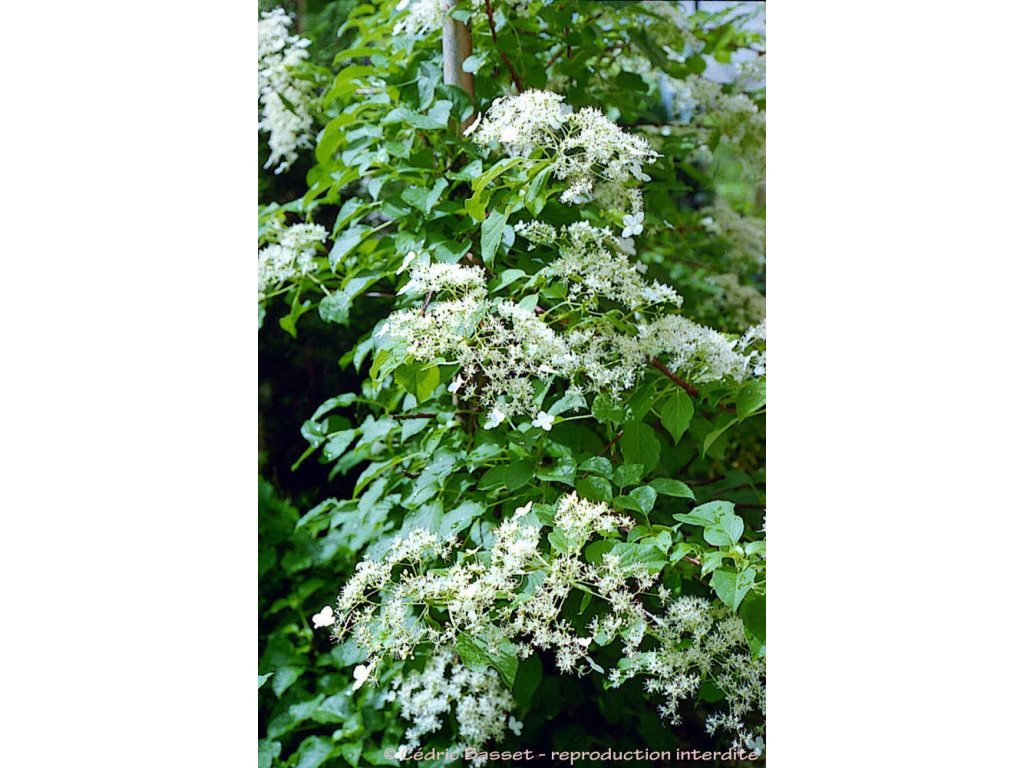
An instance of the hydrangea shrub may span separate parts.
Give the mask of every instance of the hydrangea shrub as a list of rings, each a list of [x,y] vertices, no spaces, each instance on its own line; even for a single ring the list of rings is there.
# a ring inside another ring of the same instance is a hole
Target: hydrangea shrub
[[[350,46],[336,56],[333,80],[320,87],[298,57],[264,60],[302,46],[276,11],[260,22],[261,103],[275,163],[308,163],[306,195],[260,209],[259,300],[261,326],[299,336],[308,312],[338,329],[338,362],[359,384],[323,403],[301,428],[309,446],[299,462],[317,457],[342,492],[300,512],[267,497],[268,578],[283,570],[288,594],[266,609],[260,686],[268,717],[259,747],[263,765],[395,765],[418,749],[445,753],[432,764],[484,762],[487,749],[716,746],[763,752],[765,733],[765,473],[766,337],[764,315],[764,41],[737,12],[687,14],[674,4],[470,0],[447,12],[470,29],[474,50],[461,67],[475,75],[475,98],[443,80],[441,30],[448,4],[433,0],[355,6],[338,33]],[[703,77],[709,58],[725,63],[739,50],[749,59],[730,84]],[[265,117],[281,104],[291,117]]]

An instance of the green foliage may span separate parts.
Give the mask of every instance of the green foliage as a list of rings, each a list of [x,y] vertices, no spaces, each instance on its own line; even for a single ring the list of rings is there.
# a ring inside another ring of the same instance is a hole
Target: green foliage
[[[646,137],[658,154],[643,188],[646,214],[634,247],[646,279],[670,284],[684,298],[682,313],[737,337],[752,324],[750,293],[743,304],[712,278],[730,274],[759,296],[765,279],[747,231],[759,213],[756,147],[725,109],[685,120],[668,110],[665,82],[681,82],[704,68],[704,55],[722,61],[758,40],[739,26],[711,14],[683,21],[651,4],[532,2],[524,13],[495,1],[492,14],[464,2],[475,47],[462,69],[475,74],[475,99],[442,81],[440,34],[395,34],[396,4],[328,3],[310,28],[336,19],[338,35],[316,34],[314,64],[332,68],[313,111],[321,127],[300,188],[260,208],[260,245],[279,224],[320,223],[330,235],[308,271],[288,281],[261,302],[261,335],[287,333],[297,344],[317,323],[326,328],[347,387],[293,426],[309,447],[287,463],[322,470],[329,491],[295,508],[260,479],[260,766],[397,765],[385,753],[402,745],[408,724],[388,690],[422,671],[435,649],[421,643],[412,654],[383,663],[363,685],[354,668],[369,657],[351,638],[336,644],[310,618],[335,600],[361,560],[379,560],[416,530],[458,542],[451,562],[432,565],[433,577],[477,556],[489,563],[499,528],[523,509],[522,524],[542,527],[541,558],[545,563],[573,551],[575,533],[554,523],[560,501],[573,492],[627,518],[629,525],[587,541],[582,557],[593,566],[617,561],[624,573],[648,574],[671,600],[697,596],[713,605],[717,622],[739,617],[751,659],[765,654],[764,444],[766,389],[764,377],[683,381],[668,357],[669,376],[652,364],[627,385],[575,390],[569,380],[537,374],[519,395],[527,410],[492,416],[503,397],[483,405],[486,376],[447,353],[425,356],[395,330],[397,312],[415,322],[458,296],[449,289],[413,291],[411,274],[424,262],[484,270],[479,296],[514,307],[562,335],[600,327],[628,336],[656,316],[648,306],[636,311],[603,294],[586,299],[581,280],[554,280],[547,271],[559,246],[530,243],[515,226],[537,220],[558,228],[582,221],[619,231],[624,213],[595,198],[573,205],[559,199],[568,185],[543,156],[503,157],[460,136],[459,125],[517,87],[557,90],[574,109],[595,106],[629,133]],[[553,651],[520,656],[515,638],[492,623],[481,633],[458,631],[453,646],[466,669],[496,674],[515,702],[511,713],[525,724],[502,744],[579,748],[623,743],[632,728],[649,744],[711,746],[712,737],[673,729],[657,715],[662,700],[636,680],[606,690],[611,671],[619,669],[625,638],[606,631],[595,637],[584,680],[559,674]],[[593,590],[577,584],[564,598],[562,617],[578,633],[611,610]],[[713,673],[702,672],[700,690],[683,704],[703,717],[728,710]],[[545,570],[539,567],[502,600],[527,602],[543,588]],[[452,713],[422,744],[444,748],[458,741],[458,718]],[[435,629],[453,621],[449,606],[431,606],[420,619]],[[713,215],[717,229],[703,223],[717,195],[730,209]],[[653,588],[637,596],[648,613],[660,610]],[[467,334],[483,324],[483,314],[467,319]],[[586,716],[586,732],[569,724]]]

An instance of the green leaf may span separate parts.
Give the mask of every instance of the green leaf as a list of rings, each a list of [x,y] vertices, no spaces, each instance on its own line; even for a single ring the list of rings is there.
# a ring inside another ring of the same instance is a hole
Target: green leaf
[[[474,520],[484,514],[486,508],[481,504],[474,501],[464,501],[462,504],[444,514],[437,534],[441,539],[445,539],[454,534],[460,533],[471,526]]]
[[[696,507],[687,514],[675,514],[673,518],[687,524],[697,525],[703,527],[715,525],[721,519],[732,514],[734,507],[733,502],[723,501],[711,501]]]
[[[620,557],[619,563],[621,567],[625,568],[637,565],[643,565],[652,571],[660,571],[668,562],[663,552],[656,547],[647,544],[621,542],[615,542],[610,554]]]
[[[279,697],[301,676],[304,668],[297,666],[284,666],[276,670],[276,674],[271,683],[271,687],[274,693]]]
[[[628,486],[639,484],[644,474],[644,466],[641,464],[623,464],[615,468],[613,479],[614,483],[621,488]]]
[[[273,672],[265,674],[258,676],[258,688],[261,688],[268,678],[269,679],[274,674]]]
[[[395,381],[407,391],[415,397],[418,403],[422,403],[430,396],[440,383],[440,372],[437,366],[422,367],[408,364],[399,367],[395,372]]]
[[[371,380],[378,381],[381,377],[381,371],[390,358],[390,351],[387,349],[381,349],[375,357],[370,369],[369,373]]]
[[[487,470],[478,482],[477,487],[481,490],[486,490],[491,488],[498,487],[505,484],[506,465],[498,465]]]
[[[738,516],[729,514],[720,518],[713,524],[705,528],[703,535],[705,540],[710,544],[717,546],[728,546],[738,543],[744,529],[744,521]]]
[[[616,510],[626,510],[644,513],[638,501],[626,495],[618,495],[613,500],[613,505]]]
[[[660,459],[661,446],[652,427],[644,423],[632,421],[623,425],[623,433],[620,443],[623,456],[626,462],[643,464],[647,473],[653,471],[657,466]]]
[[[711,585],[722,601],[734,611],[738,609],[740,602],[753,585],[756,574],[755,569],[749,568],[739,573],[729,568],[720,568],[714,572],[711,581]]]
[[[695,496],[692,490],[684,483],[678,480],[667,478],[655,478],[648,483],[660,494],[683,498],[687,498],[695,500]]]
[[[737,423],[738,419],[734,417],[724,416],[716,421],[715,426],[704,438],[702,445],[702,452],[706,455],[711,447],[717,440],[723,434],[732,426]]]
[[[502,271],[496,284],[489,286],[489,292],[493,294],[501,290],[527,274],[521,269],[507,269]]]
[[[677,389],[671,394],[661,410],[661,423],[673,438],[674,443],[678,444],[679,440],[689,425],[694,413],[694,407],[692,401],[687,393],[681,389]]]
[[[464,72],[475,74],[486,61],[486,56],[478,54],[474,54],[469,56],[463,61],[462,68]]]
[[[423,431],[432,421],[426,418],[419,418],[417,419],[404,419],[402,425],[402,430],[401,441],[404,442]]]
[[[464,181],[471,182],[482,173],[482,161],[477,158],[460,170],[448,173],[448,178],[459,181]]]
[[[592,408],[592,412],[595,418],[599,421],[612,424],[617,426],[623,423],[627,417],[625,408],[620,401],[604,393],[600,393],[594,397]]]
[[[333,750],[333,743],[330,739],[320,736],[311,736],[302,742],[297,752],[296,768],[317,768],[327,760]]]
[[[345,226],[356,216],[361,213],[369,207],[363,200],[357,197],[353,197],[348,199],[340,209],[335,222],[332,233],[332,237],[336,236],[341,227]]]
[[[520,662],[512,692],[514,698],[521,707],[528,709],[534,694],[538,687],[543,676],[543,666],[537,654],[528,657]]]
[[[332,269],[336,268],[341,259],[345,257],[361,243],[364,236],[371,229],[369,226],[361,224],[355,224],[346,229],[336,241],[328,255],[328,259]]]
[[[583,472],[590,472],[598,474],[605,478],[611,478],[613,473],[613,466],[610,460],[604,457],[599,456],[595,456],[587,459],[579,466],[579,470]]]
[[[657,496],[657,492],[651,487],[646,485],[633,489],[628,495],[629,497],[636,500],[644,514],[649,514],[653,509]]]
[[[363,747],[363,741],[356,741],[354,742],[344,743],[340,745],[339,749],[342,756],[353,768],[357,768],[359,764],[359,760]]]
[[[609,552],[613,549],[616,542],[608,539],[600,539],[587,545],[584,553],[586,561],[590,563],[599,563],[602,559],[605,553]]]
[[[518,655],[512,643],[493,626],[487,624],[476,638],[461,632],[456,638],[456,649],[462,661],[471,669],[482,669],[489,666],[497,670],[507,687],[512,688],[515,682],[518,665]]]
[[[348,325],[352,301],[369,286],[376,282],[380,277],[380,272],[373,272],[350,278],[342,289],[324,297],[319,304],[318,311],[323,321]]]
[[[533,460],[529,459],[522,459],[509,463],[506,468],[505,479],[506,485],[509,491],[514,491],[526,484],[533,478],[535,464]]]
[[[488,216],[481,228],[481,253],[484,264],[490,265],[499,246],[508,215],[506,211],[493,210]]]
[[[572,486],[576,470],[576,463],[573,457],[560,457],[553,465],[539,469],[536,473],[537,479],[548,482],[561,482]]]
[[[739,614],[743,621],[746,630],[758,640],[762,645],[766,643],[766,600],[764,596],[754,594],[742,604]]]
[[[606,502],[611,502],[613,496],[612,487],[609,481],[599,476],[595,476],[591,475],[580,479],[577,483],[576,487],[578,492],[587,499],[594,501]]]
[[[415,186],[405,188],[401,194],[401,199],[409,203],[419,209],[425,216],[429,213],[437,203],[441,195],[448,185],[447,179],[438,179],[430,190],[425,187]]]
[[[556,528],[548,534],[548,540],[555,552],[562,554],[569,552],[570,548],[570,542],[564,531],[560,528]]]
[[[480,221],[484,220],[486,209],[486,203],[490,195],[486,188],[489,182],[496,178],[510,168],[524,161],[524,158],[518,157],[514,158],[505,158],[471,181],[471,186],[474,192],[465,205],[467,211],[475,220]],[[501,229],[499,227],[499,237]]]
[[[273,741],[266,739],[259,740],[259,757],[258,768],[271,768],[275,759],[280,756],[282,749],[282,744],[278,741]]]
[[[736,397],[736,407],[737,417],[741,420],[749,416],[765,406],[766,402],[766,381],[762,379],[747,382]]]
[[[414,128],[426,130],[438,130],[447,128],[448,115],[442,106],[439,110],[438,105],[447,104],[447,112],[450,113],[452,103],[439,101],[434,106],[426,115],[420,115],[405,107],[400,107],[393,110],[380,121],[383,126],[394,123],[403,123]]]

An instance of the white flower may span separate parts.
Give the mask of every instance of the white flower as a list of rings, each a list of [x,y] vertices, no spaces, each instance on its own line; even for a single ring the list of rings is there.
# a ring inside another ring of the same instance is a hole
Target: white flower
[[[401,265],[395,274],[400,274],[405,271],[413,260],[416,259],[417,255],[415,251],[409,251],[407,255],[405,256]]]
[[[530,513],[533,503],[531,499],[526,505],[518,507],[515,511],[513,519],[517,519],[526,515]]]
[[[447,387],[447,391],[453,394],[457,393],[458,391],[465,382],[463,380],[460,374],[455,377]]]
[[[765,750],[765,740],[760,736],[755,739],[746,739],[745,744],[746,748],[758,756]]]
[[[624,227],[621,237],[628,238],[634,235],[639,235],[643,230],[642,221],[644,217],[643,213],[637,214],[628,214],[624,215],[623,220]]]
[[[493,429],[502,423],[506,417],[504,413],[495,407],[488,416],[488,419],[484,425],[485,430]]]
[[[516,720],[514,716],[510,716],[508,722],[508,727],[516,736],[520,736],[522,731],[523,722]]]
[[[325,627],[334,624],[335,618],[332,607],[330,606],[325,606],[320,612],[312,617],[313,626],[317,628]]]
[[[545,431],[550,431],[554,422],[554,416],[550,415],[544,411],[540,411],[532,422],[532,426],[542,429]]]
[[[365,682],[368,679],[370,672],[369,668],[365,665],[359,664],[353,671],[353,676],[355,680],[353,687],[353,691],[358,690]]]

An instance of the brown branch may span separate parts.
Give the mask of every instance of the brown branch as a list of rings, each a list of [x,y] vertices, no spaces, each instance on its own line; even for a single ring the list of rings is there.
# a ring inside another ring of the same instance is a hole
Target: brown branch
[[[659,370],[671,379],[675,383],[681,387],[693,397],[699,397],[698,390],[674,374],[659,360],[655,356],[649,359],[650,364]],[[726,411],[735,413],[736,410],[734,406],[719,403],[718,407]]]
[[[408,419],[431,418],[437,418],[438,414],[434,413],[414,413],[412,414],[391,414],[389,418],[398,419]]]
[[[559,58],[566,52],[569,46],[562,46],[564,47],[560,50],[553,56],[548,61],[545,65],[545,68],[549,67]]]
[[[650,364],[652,365],[668,377],[675,383],[686,391],[691,395],[695,397],[699,397],[698,390],[674,374],[657,358],[652,356],[649,360]]]
[[[476,260],[476,259],[471,252],[467,252],[463,258],[464,258],[472,264],[484,270],[489,276],[494,277],[497,275],[484,264]]]
[[[500,56],[508,69],[516,87],[518,94],[524,91],[521,81],[510,60],[506,53],[499,50]],[[496,29],[493,17],[493,9],[491,0],[486,0],[486,11],[492,38],[497,49],[497,38]]]
[[[710,478],[705,480],[691,481],[686,481],[686,484],[690,486],[699,486],[711,484],[725,479],[725,475],[721,475],[719,476]]]
[[[603,448],[597,456],[601,456],[607,451],[622,437],[624,433],[623,431],[619,431],[617,435],[610,441]]]
[[[617,435],[610,441],[603,448],[597,456],[601,456],[607,451],[622,437],[624,433],[623,431],[619,431]],[[588,477],[590,471],[585,471],[581,479]]]

